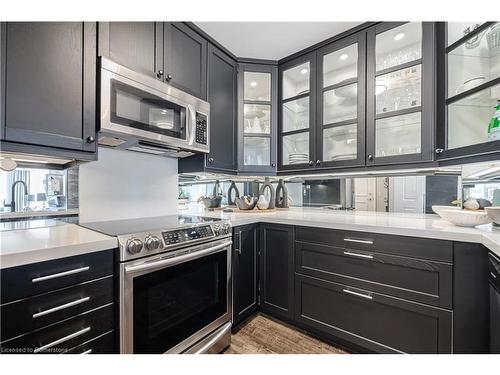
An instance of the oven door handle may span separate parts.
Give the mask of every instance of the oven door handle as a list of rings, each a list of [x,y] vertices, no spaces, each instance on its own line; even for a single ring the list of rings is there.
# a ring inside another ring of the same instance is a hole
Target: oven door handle
[[[146,262],[145,263],[133,266],[125,266],[125,273],[128,274],[142,271],[151,270],[162,268],[185,262],[191,260],[199,258],[203,256],[212,254],[217,252],[224,248],[232,245],[232,241],[227,241],[223,243],[209,248],[179,256],[166,259],[162,259],[154,261]]]

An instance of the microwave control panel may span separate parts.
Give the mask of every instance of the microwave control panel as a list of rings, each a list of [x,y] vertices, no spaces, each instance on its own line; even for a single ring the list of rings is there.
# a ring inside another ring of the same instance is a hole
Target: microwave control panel
[[[195,141],[196,143],[206,145],[207,143],[207,134],[208,130],[207,127],[207,116],[201,113],[197,112],[196,115],[196,122]]]
[[[165,232],[161,232],[166,246],[170,245],[203,238],[213,237],[214,235],[212,228],[208,225],[204,226],[201,226],[190,228],[171,231]]]

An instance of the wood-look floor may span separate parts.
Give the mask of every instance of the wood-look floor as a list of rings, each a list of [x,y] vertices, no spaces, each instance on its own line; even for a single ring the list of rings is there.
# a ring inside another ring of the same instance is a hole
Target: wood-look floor
[[[248,319],[236,333],[231,336],[231,345],[223,354],[344,354],[347,352],[323,342],[296,329],[260,314]]]

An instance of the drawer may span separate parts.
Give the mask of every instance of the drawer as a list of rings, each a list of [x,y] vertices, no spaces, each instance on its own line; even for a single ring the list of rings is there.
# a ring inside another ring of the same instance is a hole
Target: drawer
[[[412,237],[382,234],[348,231],[344,231],[331,229],[304,227],[296,227],[296,240],[304,242],[309,242],[322,244],[359,250],[371,251],[408,257],[453,263],[453,242],[449,241]]]
[[[108,276],[97,280],[83,283],[21,300],[5,304],[0,306],[1,316],[1,337],[0,342],[57,322],[79,314],[113,302],[113,276]]]
[[[452,308],[452,291],[453,275],[452,264],[398,256],[368,251],[356,250],[338,247],[302,242],[295,242],[295,271],[299,273],[322,279],[348,284],[355,287],[366,288],[376,292],[450,309]]]
[[[61,353],[66,351],[105,333],[113,329],[114,305],[110,304],[88,312],[87,312],[66,320],[1,343],[0,351],[3,353]]]
[[[303,325],[330,337],[348,341],[354,344],[376,352],[387,353],[401,352],[406,353],[451,353],[452,319],[452,312],[403,300],[337,283],[325,281],[301,275],[295,275],[295,319]]]
[[[117,353],[116,351],[115,338],[115,332],[114,330],[95,338],[69,350],[63,354],[113,354]]]
[[[0,271],[1,283],[1,304],[39,294],[113,274],[113,250],[102,251],[27,265],[3,269]]]

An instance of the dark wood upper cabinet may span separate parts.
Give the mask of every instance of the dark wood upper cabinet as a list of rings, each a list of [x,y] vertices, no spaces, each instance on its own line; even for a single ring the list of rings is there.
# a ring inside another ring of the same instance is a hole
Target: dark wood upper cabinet
[[[164,79],[171,85],[202,99],[207,99],[207,94],[206,89],[207,73],[206,69],[207,59],[207,40],[198,34],[182,22],[163,23],[164,31],[163,37],[164,45],[163,51],[164,61]]]
[[[10,22],[1,24],[1,37],[2,107],[1,114],[2,140],[30,145],[25,148],[27,152],[34,152],[28,148],[34,145],[47,146],[51,148],[90,152],[96,152],[96,45],[97,39],[95,23],[69,22]]]
[[[158,55],[157,49],[163,49],[161,43],[163,23],[149,22],[100,22],[98,26],[99,28],[99,55],[104,56],[117,63],[138,72],[163,79],[162,73],[163,67],[163,57]]]

